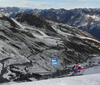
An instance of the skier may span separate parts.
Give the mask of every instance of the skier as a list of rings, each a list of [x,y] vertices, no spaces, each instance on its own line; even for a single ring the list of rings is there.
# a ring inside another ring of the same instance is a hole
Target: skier
[[[72,69],[76,69],[72,75],[76,75],[78,73],[85,70],[83,68],[80,64],[80,63],[77,64],[72,67]]]

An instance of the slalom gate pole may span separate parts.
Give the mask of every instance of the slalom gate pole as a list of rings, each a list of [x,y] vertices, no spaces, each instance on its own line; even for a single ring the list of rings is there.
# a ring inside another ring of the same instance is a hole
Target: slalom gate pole
[[[51,79],[52,77],[52,55],[51,57]]]

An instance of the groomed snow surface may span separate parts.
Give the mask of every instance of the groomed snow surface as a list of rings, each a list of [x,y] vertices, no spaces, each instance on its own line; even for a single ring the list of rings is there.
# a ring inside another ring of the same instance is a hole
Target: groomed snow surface
[[[100,85],[100,74],[93,74],[91,75],[77,76],[71,77],[57,78],[53,79],[43,80],[31,82],[26,83],[28,82],[22,83],[16,83],[12,84],[14,83],[10,84],[2,84],[5,85]]]

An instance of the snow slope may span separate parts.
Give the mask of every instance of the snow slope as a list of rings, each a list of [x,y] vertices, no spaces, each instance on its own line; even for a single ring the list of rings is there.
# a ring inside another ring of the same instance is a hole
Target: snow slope
[[[100,73],[98,74],[86,75],[82,76],[68,77],[60,78],[52,79],[37,81],[31,82],[25,83],[27,82],[23,83],[19,83],[7,84],[2,84],[5,85],[100,85]]]
[[[84,73],[83,74],[85,75],[77,76],[65,77],[61,78],[57,78],[45,80],[42,80],[38,81],[34,80],[33,82],[29,82],[19,83],[13,82],[2,84],[0,84],[1,85],[100,85],[100,64],[99,66],[95,66],[91,68],[85,69]]]

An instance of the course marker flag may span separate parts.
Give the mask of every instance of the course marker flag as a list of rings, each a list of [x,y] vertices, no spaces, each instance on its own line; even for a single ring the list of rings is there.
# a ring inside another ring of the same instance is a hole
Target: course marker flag
[[[55,57],[57,58],[52,58],[52,55],[51,57],[51,79],[52,77],[52,66],[54,65],[58,65],[59,73],[61,78],[60,66],[59,68],[59,66],[57,56]]]

